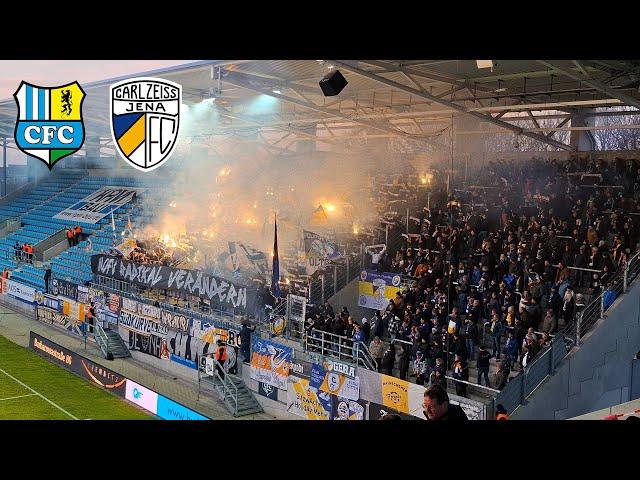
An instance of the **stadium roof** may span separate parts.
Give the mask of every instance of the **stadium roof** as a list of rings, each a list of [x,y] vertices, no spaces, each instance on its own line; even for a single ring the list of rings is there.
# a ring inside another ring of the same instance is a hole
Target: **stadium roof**
[[[87,95],[84,108],[85,121],[89,134],[103,137],[107,146],[111,137],[109,122],[109,85],[118,80],[139,76],[155,76],[183,84],[183,102],[191,106],[215,95],[216,121],[198,125],[197,134],[201,136],[252,131],[272,148],[284,151],[301,139],[333,143],[356,137],[403,137],[415,142],[429,144],[450,125],[452,117],[470,115],[492,128],[486,133],[506,129],[563,150],[571,150],[570,146],[554,138],[555,129],[575,129],[570,122],[574,118],[588,112],[592,115],[621,115],[620,111],[608,112],[601,107],[623,107],[632,114],[640,107],[640,62],[617,60],[492,60],[484,67],[476,60],[227,60],[223,61],[202,61],[83,84]],[[339,96],[324,97],[317,82],[331,70],[339,68],[349,83]],[[16,113],[15,102],[12,98],[0,101],[0,134],[13,138]],[[260,98],[276,98],[267,109],[254,107]],[[558,120],[553,127],[539,125],[541,118]],[[523,117],[530,121],[528,126],[522,124]],[[276,131],[279,136],[264,137]]]

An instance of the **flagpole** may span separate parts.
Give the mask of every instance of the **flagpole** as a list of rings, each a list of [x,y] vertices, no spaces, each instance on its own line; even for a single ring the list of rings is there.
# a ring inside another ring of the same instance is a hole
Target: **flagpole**
[[[113,215],[114,210],[112,207],[111,214],[111,222],[113,234],[113,245],[116,246],[117,242],[115,229],[115,225],[114,214]]]

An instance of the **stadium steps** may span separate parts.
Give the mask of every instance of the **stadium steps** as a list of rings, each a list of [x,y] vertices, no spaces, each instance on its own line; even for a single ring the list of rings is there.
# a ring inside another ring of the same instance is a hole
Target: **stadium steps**
[[[226,374],[236,387],[238,395],[237,400],[237,411],[235,411],[235,403],[233,398],[233,394],[229,393],[223,399],[225,406],[234,417],[239,417],[263,412],[264,410],[255,398],[253,394],[248,388],[242,379],[236,376],[227,373]],[[216,376],[212,377],[214,386],[220,386],[220,382]]]
[[[117,358],[124,358],[131,357],[131,354],[128,348],[120,336],[116,331],[110,330],[104,330],[107,337],[107,350],[112,353],[114,359]]]

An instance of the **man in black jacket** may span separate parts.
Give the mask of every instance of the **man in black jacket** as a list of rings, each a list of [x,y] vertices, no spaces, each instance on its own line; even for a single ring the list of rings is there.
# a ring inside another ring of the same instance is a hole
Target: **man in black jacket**
[[[449,398],[447,393],[443,388],[438,385],[432,385],[424,393],[423,405],[424,409],[423,412],[428,421],[464,421],[468,420],[467,416],[459,405],[453,405],[449,403]]]
[[[489,376],[490,360],[492,356],[486,349],[484,345],[480,344],[477,362],[478,375],[477,382],[480,385],[482,385],[482,378],[484,375],[486,386],[490,386]]]
[[[242,322],[242,327],[240,333],[241,348],[241,352],[243,356],[243,361],[248,363],[250,360],[251,334],[256,328],[255,326],[251,329],[246,322]]]

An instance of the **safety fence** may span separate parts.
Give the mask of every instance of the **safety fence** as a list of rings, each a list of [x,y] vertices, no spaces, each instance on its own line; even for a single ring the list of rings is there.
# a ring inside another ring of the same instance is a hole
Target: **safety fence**
[[[316,305],[322,304],[327,301],[351,282],[355,278],[359,276],[364,267],[364,259],[363,255],[346,255],[328,264],[324,269],[313,274],[309,279],[309,284],[308,297],[309,303]]]
[[[618,270],[605,287],[603,292],[596,296],[592,301],[577,312],[574,319],[560,332],[553,337],[549,345],[543,350],[515,377],[511,379],[495,398],[495,404],[502,404],[509,414],[525,403],[527,399],[548,376],[553,375],[563,359],[570,352],[573,347],[579,347],[581,341],[597,322],[606,318],[606,312],[618,297],[626,292],[630,283],[640,274],[640,251],[631,257],[624,267]]]

